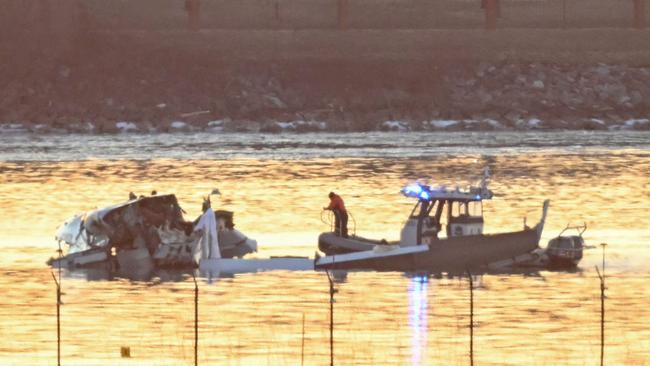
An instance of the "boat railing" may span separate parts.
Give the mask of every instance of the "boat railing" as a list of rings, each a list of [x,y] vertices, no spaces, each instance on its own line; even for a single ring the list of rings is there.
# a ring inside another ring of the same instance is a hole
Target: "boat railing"
[[[585,221],[582,225],[572,225],[569,223],[558,235],[558,237],[562,236],[563,233],[569,230],[575,230],[578,232],[578,236],[582,237],[582,234],[586,231],[587,227],[587,225]]]

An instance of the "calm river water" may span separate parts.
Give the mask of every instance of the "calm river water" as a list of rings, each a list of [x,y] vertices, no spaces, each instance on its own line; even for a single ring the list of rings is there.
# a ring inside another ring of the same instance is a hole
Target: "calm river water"
[[[354,217],[357,234],[395,240],[413,202],[399,194],[400,187],[417,179],[452,185],[476,181],[485,165],[491,167],[494,199],[484,203],[487,232],[511,231],[538,220],[544,198],[552,199],[542,246],[568,223],[587,223],[586,242],[598,248],[589,250],[577,270],[568,272],[540,270],[523,273],[491,273],[475,277],[474,362],[478,365],[597,365],[600,357],[600,288],[595,266],[601,264],[601,243],[607,243],[607,306],[605,362],[609,365],[650,365],[650,133],[555,132],[551,133],[498,133],[254,135],[219,135],[201,134],[90,136],[0,136],[0,289],[0,365],[56,365],[56,328],[55,285],[45,261],[55,253],[54,229],[71,214],[125,200],[129,191],[175,193],[191,220],[199,214],[202,196],[218,187],[222,195],[214,206],[235,211],[236,227],[258,241],[260,251],[254,256],[293,255],[314,257],[318,233],[327,229],[320,212],[331,189],[341,194]],[[337,365],[469,365],[469,285],[467,277],[397,273],[351,272],[338,275],[335,308],[334,358]],[[135,277],[100,271],[64,271],[61,315],[62,365],[192,365],[194,361],[194,284],[190,273],[158,272]],[[199,274],[199,365],[329,365],[329,285],[325,273],[277,271],[216,277]],[[130,347],[131,358],[121,358],[120,347]]]

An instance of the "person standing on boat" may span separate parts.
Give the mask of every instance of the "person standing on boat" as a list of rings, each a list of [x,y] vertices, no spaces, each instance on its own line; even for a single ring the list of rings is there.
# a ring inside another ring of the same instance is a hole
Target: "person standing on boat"
[[[335,233],[345,238],[348,238],[348,231],[347,226],[348,220],[348,216],[343,199],[340,196],[333,192],[330,192],[329,195],[330,202],[329,206],[323,208],[326,210],[330,210],[334,213],[335,219]]]

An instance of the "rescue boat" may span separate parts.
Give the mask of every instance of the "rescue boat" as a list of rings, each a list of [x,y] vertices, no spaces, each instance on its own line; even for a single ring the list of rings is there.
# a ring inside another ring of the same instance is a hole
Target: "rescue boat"
[[[437,187],[417,183],[406,186],[400,191],[405,197],[414,198],[416,202],[400,233],[400,240],[396,242],[389,242],[364,238],[355,235],[345,238],[334,232],[326,232],[319,235],[318,247],[326,256],[316,256],[315,269],[362,269],[408,271],[451,271],[468,269],[523,256],[538,249],[550,201],[545,199],[540,221],[532,227],[524,226],[520,231],[492,234],[484,234],[483,201],[492,199],[493,193],[488,189],[489,171],[485,168],[484,175],[478,185],[469,187],[463,190],[459,188],[449,189],[443,186]]]

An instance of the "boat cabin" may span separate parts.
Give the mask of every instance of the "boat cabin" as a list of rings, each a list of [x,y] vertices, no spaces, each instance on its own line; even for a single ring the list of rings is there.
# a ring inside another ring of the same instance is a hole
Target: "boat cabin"
[[[418,184],[407,186],[401,191],[405,196],[418,199],[401,232],[400,244],[404,246],[423,244],[430,244],[434,241],[439,239],[442,229],[446,238],[475,235],[482,235],[484,223],[482,205],[482,200],[492,198],[492,192],[487,189],[486,184],[483,180],[479,187],[471,187],[463,192],[458,188],[451,190],[444,187],[431,187],[426,185]]]
[[[448,212],[447,237],[457,236],[476,235],[482,234],[484,221],[482,210],[482,201],[459,201],[450,200],[446,201]]]

